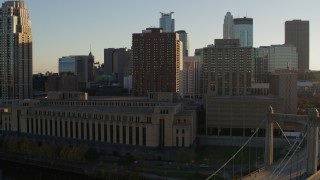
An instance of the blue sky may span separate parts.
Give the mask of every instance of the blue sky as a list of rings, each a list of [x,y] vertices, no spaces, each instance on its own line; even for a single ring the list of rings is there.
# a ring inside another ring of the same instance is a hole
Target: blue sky
[[[132,33],[139,33],[143,29],[153,26],[158,27],[159,23],[160,12],[175,12],[173,16],[176,22],[176,30],[186,30],[189,35],[191,54],[192,55],[195,48],[200,48],[213,43],[214,39],[222,38],[223,34],[223,19],[227,11],[230,11],[234,17],[241,17],[246,16],[254,19],[254,47],[258,46],[284,43],[284,24],[285,20],[300,19],[310,21],[310,68],[313,70],[320,70],[320,51],[319,47],[320,41],[320,21],[319,0],[270,0],[266,1],[242,0],[224,0],[222,1],[210,0],[98,0],[25,0],[32,22],[33,44],[33,55],[34,61],[33,69],[34,73],[49,71],[58,72],[57,64],[59,57],[71,55],[84,55],[89,53],[91,44],[92,52],[97,61],[103,62],[103,49],[110,48],[131,47],[131,39]]]

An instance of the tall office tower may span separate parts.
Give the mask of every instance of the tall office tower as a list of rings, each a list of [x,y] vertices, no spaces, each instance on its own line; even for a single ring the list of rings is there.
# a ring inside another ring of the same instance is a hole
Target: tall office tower
[[[261,46],[261,47],[253,49],[254,55],[253,67],[252,72],[252,82],[259,83],[267,83],[268,81],[268,66],[269,50],[269,46]]]
[[[183,94],[185,97],[189,97],[196,98],[200,97],[200,75],[201,71],[200,66],[200,57],[198,56],[190,56],[186,57],[186,55],[183,59],[183,64],[184,62],[183,69],[183,76],[182,80],[183,80],[182,84],[183,88]]]
[[[180,84],[181,58],[181,51],[180,47],[181,45],[178,34],[174,32],[166,33],[160,28],[148,28],[140,33],[134,33],[132,36],[133,79],[133,90],[132,90],[135,95],[145,96],[150,92],[179,92],[180,88]]]
[[[286,21],[285,24],[285,44],[292,44],[296,46],[298,55],[298,70],[301,71],[305,71],[309,70],[309,21],[295,20],[291,20],[293,21]]]
[[[199,79],[200,77],[199,93],[199,97],[202,97],[203,95],[204,90],[202,89],[204,89],[203,86],[203,48],[198,48],[200,49],[195,49],[194,56],[199,58],[199,62],[200,74]]]
[[[234,39],[239,39],[240,41],[240,47],[253,47],[253,20],[254,19],[245,17],[243,18],[235,18],[234,21]]]
[[[183,50],[182,48],[183,55],[184,57],[189,55],[189,42],[188,33],[186,31],[182,30],[176,32],[179,34],[179,38],[182,43],[183,43]]]
[[[298,65],[298,56],[297,51],[295,46],[291,44],[286,44],[282,45],[272,45],[269,47],[268,54],[269,52],[268,59],[268,72],[274,72],[277,70],[290,68],[290,70],[292,70],[297,71]]]
[[[124,78],[126,74],[127,71],[128,73],[129,64],[130,62],[131,50],[130,50],[126,48],[117,48],[119,49],[111,48],[107,48],[109,49],[104,49],[104,65],[105,71],[108,75],[113,74],[114,74],[116,78],[116,82],[123,86]]]
[[[160,23],[160,28],[163,28],[164,32],[174,32],[175,30],[175,22],[173,18],[172,20],[172,14],[175,12],[165,13],[159,12],[161,13],[161,17],[159,21]]]
[[[77,76],[78,83],[79,89],[83,90],[90,87],[90,83],[89,82],[93,81],[94,77],[94,57],[90,51],[89,55],[84,55],[68,56],[60,58],[59,59],[59,75],[68,74],[73,74]]]
[[[230,96],[239,95],[245,96],[250,94],[252,66],[253,56],[253,49],[249,47],[239,47],[239,39],[215,39],[215,46],[210,46],[203,49],[204,62],[203,66],[204,82],[204,94],[221,95],[226,95]]]
[[[32,97],[32,44],[31,21],[29,17],[29,14],[24,2],[20,0],[16,0],[12,1],[5,1],[0,9],[0,99],[24,99]]]
[[[226,15],[225,15],[223,27],[223,39],[234,39],[234,22],[232,14],[229,12],[228,11]]]

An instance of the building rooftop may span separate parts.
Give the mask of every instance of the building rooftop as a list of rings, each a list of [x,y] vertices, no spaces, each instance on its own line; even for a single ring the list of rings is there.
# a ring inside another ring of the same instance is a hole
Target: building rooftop
[[[38,107],[35,109],[42,110],[52,110],[65,111],[84,112],[94,113],[97,112],[103,112],[107,113],[118,112],[126,113],[151,114],[154,112],[154,107],[136,107],[116,106],[59,106],[43,105],[45,106]]]
[[[192,115],[194,112],[194,110],[183,110],[178,113],[175,115],[179,116]]]

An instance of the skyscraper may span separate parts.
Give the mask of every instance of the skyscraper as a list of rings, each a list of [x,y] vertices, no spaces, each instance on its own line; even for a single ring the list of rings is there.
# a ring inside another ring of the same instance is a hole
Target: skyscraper
[[[291,20],[293,21],[286,21],[285,24],[285,44],[292,44],[296,46],[298,55],[298,70],[300,71],[304,71],[309,70],[309,21],[295,20]]]
[[[253,20],[254,19],[245,17],[243,18],[235,18],[234,21],[234,38],[240,40],[240,47],[253,47]]]
[[[183,69],[183,76],[182,81],[183,91],[183,95],[189,97],[198,98],[200,95],[200,73],[201,73],[199,64],[200,62],[200,57],[198,56],[187,56],[183,57],[183,64],[184,62]]]
[[[182,64],[181,49],[181,45],[178,34],[174,32],[165,32],[160,28],[148,28],[141,33],[134,33],[132,36],[133,79],[133,92],[135,95],[144,96],[151,92],[180,92],[180,73]]]
[[[90,51],[89,55],[83,55],[69,56],[65,56],[61,58],[59,58],[59,75],[68,74],[73,74],[77,76],[77,80],[79,85],[79,88],[82,90],[90,87],[90,82],[93,81],[94,77],[94,70],[93,72],[94,66],[94,57]]]
[[[234,22],[232,14],[229,12],[228,11],[226,15],[225,15],[223,27],[223,39],[234,39]]]
[[[179,39],[183,44],[183,50],[182,48],[183,55],[184,57],[189,55],[189,44],[188,33],[186,31],[182,30],[176,32],[179,34]]]
[[[107,48],[109,49],[104,49],[104,65],[105,71],[108,75],[112,74],[115,75],[117,83],[119,83],[122,87],[124,84],[124,78],[126,74],[127,71],[128,73],[129,64],[130,62],[131,50],[126,48],[117,48],[119,49],[111,48]]]
[[[32,97],[32,43],[31,22],[29,16],[28,10],[27,10],[24,2],[20,0],[13,0],[11,1],[5,1],[0,9],[0,99],[24,99]]]
[[[250,94],[251,80],[252,71],[253,49],[248,47],[239,47],[239,39],[215,39],[215,45],[203,48],[203,74],[204,90],[204,94],[220,95],[235,96],[241,95],[244,96]]]
[[[290,70],[292,70],[296,71],[297,69],[298,57],[296,49],[297,48],[293,45],[289,44],[286,44],[282,45],[270,45],[268,53],[269,53],[268,58],[268,72],[274,73],[276,70],[285,69],[287,69],[289,65]]]
[[[175,12],[165,13],[159,12],[161,13],[160,24],[160,28],[163,28],[164,32],[174,32],[175,30],[175,22],[173,18],[172,20],[172,14]]]

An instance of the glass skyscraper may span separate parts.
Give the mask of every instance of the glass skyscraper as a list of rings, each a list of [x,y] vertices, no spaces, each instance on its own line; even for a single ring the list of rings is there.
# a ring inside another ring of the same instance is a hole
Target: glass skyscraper
[[[31,22],[28,11],[25,5],[24,1],[19,0],[14,0],[10,1],[5,1],[0,9],[0,99],[27,99],[32,97],[32,43]]]
[[[245,17],[243,18],[235,18],[234,21],[234,38],[240,40],[240,47],[253,47],[253,20],[254,19]]]
[[[174,32],[175,30],[175,22],[173,18],[172,20],[172,14],[175,12],[165,13],[159,12],[161,13],[160,24],[160,28],[163,28],[164,32]]]

